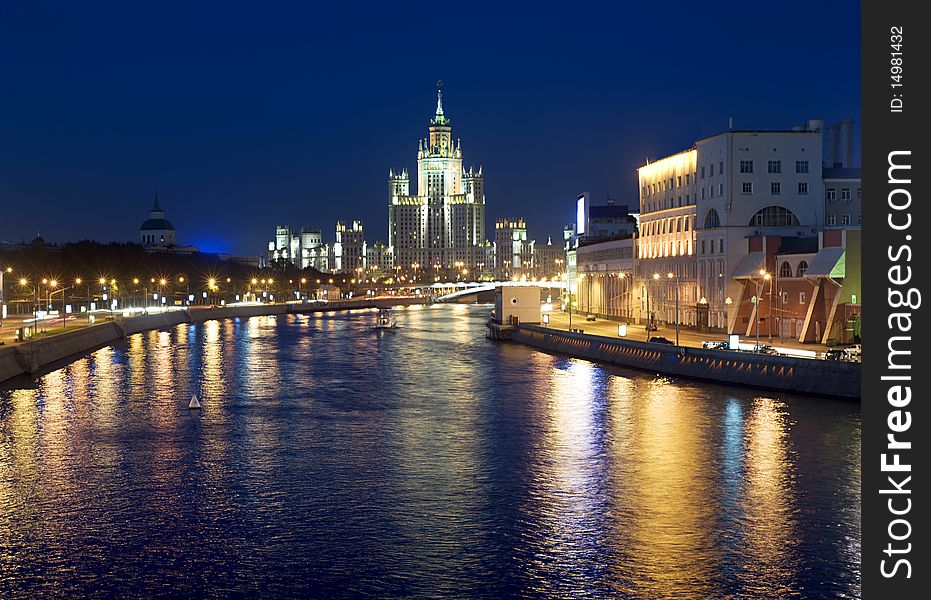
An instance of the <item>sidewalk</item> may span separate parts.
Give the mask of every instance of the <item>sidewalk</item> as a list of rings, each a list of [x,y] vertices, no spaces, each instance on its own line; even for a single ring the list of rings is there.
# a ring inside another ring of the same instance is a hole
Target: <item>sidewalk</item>
[[[584,333],[618,338],[618,326],[624,322],[598,318],[595,322],[586,321],[586,314],[572,313],[572,329],[581,329]],[[828,348],[820,344],[803,344],[792,338],[770,338],[761,334],[760,343],[778,348],[817,353],[818,356]],[[728,341],[728,335],[720,333],[700,333],[680,327],[679,336],[679,345],[690,347],[701,347],[703,341]],[[548,327],[560,330],[569,330],[569,316],[561,311],[555,310],[549,313],[550,321]],[[637,341],[647,341],[646,324],[636,325],[628,323],[626,339]],[[675,343],[676,334],[674,325],[658,325],[658,330],[651,332],[650,336],[664,337]],[[756,344],[756,338],[741,336],[740,341],[746,344]]]

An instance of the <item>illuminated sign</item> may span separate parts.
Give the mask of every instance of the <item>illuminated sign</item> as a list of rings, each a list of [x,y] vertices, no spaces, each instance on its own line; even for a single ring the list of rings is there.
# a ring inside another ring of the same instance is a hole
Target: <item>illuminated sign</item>
[[[576,230],[578,235],[582,235],[585,233],[586,219],[585,200],[585,196],[583,195],[578,197],[577,204],[577,215]]]

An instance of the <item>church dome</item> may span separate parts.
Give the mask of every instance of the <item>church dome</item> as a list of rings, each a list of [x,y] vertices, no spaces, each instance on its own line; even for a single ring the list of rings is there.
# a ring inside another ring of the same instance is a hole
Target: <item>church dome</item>
[[[142,231],[165,230],[174,231],[174,226],[167,220],[163,218],[150,218],[143,222],[139,229]]]

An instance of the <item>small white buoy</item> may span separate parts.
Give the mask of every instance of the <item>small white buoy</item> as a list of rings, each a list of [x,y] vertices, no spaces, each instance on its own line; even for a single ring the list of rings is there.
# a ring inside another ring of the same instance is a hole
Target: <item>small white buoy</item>
[[[196,395],[192,395],[192,397],[189,403],[189,409],[193,410],[196,409],[201,409],[201,405]]]

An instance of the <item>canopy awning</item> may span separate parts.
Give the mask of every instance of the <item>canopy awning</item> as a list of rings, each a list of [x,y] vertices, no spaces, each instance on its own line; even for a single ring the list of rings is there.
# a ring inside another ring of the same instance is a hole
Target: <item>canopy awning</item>
[[[765,269],[765,256],[763,252],[751,252],[742,258],[733,275],[734,279],[746,279],[759,278],[761,270]]]
[[[841,247],[830,247],[828,248],[822,248],[814,257],[804,274],[804,278],[808,279],[827,278],[845,278],[845,250]]]

